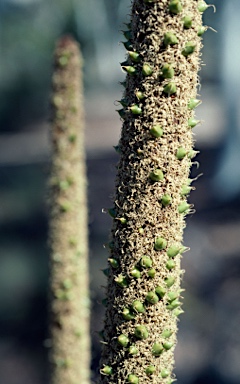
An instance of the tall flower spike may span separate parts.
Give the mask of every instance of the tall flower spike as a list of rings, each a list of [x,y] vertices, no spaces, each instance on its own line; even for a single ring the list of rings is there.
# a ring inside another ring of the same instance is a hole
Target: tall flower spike
[[[132,0],[131,23],[131,41],[133,48],[129,52],[137,52],[141,60],[134,65],[134,76],[127,75],[124,96],[129,102],[126,108],[127,116],[123,122],[121,136],[119,143],[121,150],[119,157],[114,203],[117,218],[126,217],[128,222],[123,226],[116,218],[113,222],[111,237],[114,244],[110,258],[119,260],[119,269],[112,269],[108,281],[107,293],[108,303],[105,316],[105,341],[102,352],[101,367],[110,366],[113,372],[111,376],[102,375],[99,384],[158,383],[170,384],[174,379],[173,369],[178,317],[182,312],[180,298],[180,286],[182,274],[181,261],[183,250],[182,241],[186,214],[191,212],[191,206],[185,200],[191,189],[188,182],[191,163],[190,155],[193,147],[193,133],[191,127],[195,122],[194,109],[198,104],[196,88],[198,84],[199,55],[202,40],[198,35],[198,31],[202,24],[202,12],[198,10],[199,0]],[[127,337],[128,343],[121,348],[115,340],[121,335]],[[128,62],[135,62],[129,57]],[[117,271],[117,277],[112,276]]]

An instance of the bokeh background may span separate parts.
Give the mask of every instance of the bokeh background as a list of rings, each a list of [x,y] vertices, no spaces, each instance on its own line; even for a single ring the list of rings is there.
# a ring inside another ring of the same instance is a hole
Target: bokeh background
[[[124,60],[125,52],[120,42],[123,38],[120,32],[129,20],[130,0],[0,0],[0,284],[0,384],[47,384],[47,350],[44,343],[47,333],[47,300],[48,266],[46,184],[50,160],[49,125],[49,98],[51,86],[52,55],[56,39],[65,33],[71,33],[80,42],[84,58],[85,109],[86,113],[86,147],[88,172],[89,230],[92,313],[92,355],[93,383],[96,379],[100,349],[98,333],[102,328],[103,309],[101,303],[104,293],[100,288],[106,281],[100,270],[106,267],[108,255],[102,244],[107,242],[111,226],[111,218],[101,213],[102,208],[111,206],[117,157],[112,147],[118,143],[121,126],[115,101],[121,99],[122,89],[119,82],[125,79],[118,63]],[[239,120],[240,66],[239,46],[240,24],[238,20],[240,12],[240,0],[213,0],[218,12],[211,8],[204,13],[204,23],[218,32],[209,29],[203,37],[204,47],[202,54],[203,65],[200,73],[201,85],[199,92],[203,101],[197,110],[197,116],[203,123],[195,129],[196,149],[200,151],[192,170],[192,178],[204,174],[195,181],[196,189],[189,198],[196,208],[196,213],[188,217],[184,243],[192,249],[183,258],[185,298],[184,303],[185,312],[179,325],[179,341],[176,351],[176,372],[179,384],[239,384],[240,380],[240,256],[240,124]]]

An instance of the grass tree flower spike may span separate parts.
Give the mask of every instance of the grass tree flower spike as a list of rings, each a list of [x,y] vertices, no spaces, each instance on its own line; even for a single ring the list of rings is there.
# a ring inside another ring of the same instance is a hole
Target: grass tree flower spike
[[[106,367],[112,367],[111,375],[101,374],[99,384],[154,383],[168,384],[174,381],[174,350],[176,342],[178,316],[183,312],[181,298],[181,260],[184,249],[183,242],[183,230],[185,226],[185,217],[191,210],[191,206],[187,201],[187,197],[191,190],[189,176],[193,151],[193,129],[197,122],[194,115],[195,109],[200,102],[197,97],[198,74],[202,39],[198,34],[202,24],[202,6],[200,1],[192,0],[132,0],[130,49],[127,53],[128,63],[125,68],[126,78],[123,100],[128,100],[126,117],[123,122],[119,145],[120,149],[114,206],[117,218],[123,217],[127,220],[125,226],[115,219],[112,226],[111,241],[114,245],[110,250],[110,260],[118,260],[118,268],[111,267],[108,279],[104,334],[105,339],[100,366],[100,371]]]

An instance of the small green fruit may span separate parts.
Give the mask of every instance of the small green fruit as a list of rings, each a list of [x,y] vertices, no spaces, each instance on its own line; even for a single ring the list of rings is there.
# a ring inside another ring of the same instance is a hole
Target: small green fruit
[[[156,138],[158,138],[162,136],[163,134],[163,130],[161,126],[159,125],[155,125],[151,127],[149,131],[152,136]]]
[[[141,106],[140,108],[139,106],[135,104],[136,105],[133,105],[130,107],[129,108],[134,115],[140,115],[142,112]]]
[[[153,72],[153,69],[147,64],[143,64],[142,71],[143,75],[146,76],[151,76]]]
[[[188,203],[184,201],[178,205],[178,212],[181,213],[187,213],[185,212],[189,211],[190,207],[190,203],[189,205]]]
[[[122,275],[120,275],[115,278],[115,282],[122,288],[128,287],[128,282],[126,277]]]
[[[176,265],[174,261],[172,260],[168,260],[166,264],[166,268],[169,270],[173,270],[171,269],[175,268]]]
[[[141,100],[145,98],[145,94],[144,93],[140,91],[136,91],[136,93],[135,94],[138,100]]]
[[[170,375],[170,371],[166,369],[163,369],[160,374],[162,378],[166,378],[167,377]]]
[[[121,345],[123,347],[127,347],[128,343],[129,343],[129,339],[126,335],[122,334],[118,336],[117,340],[120,346]]]
[[[168,296],[168,301],[171,302],[179,297],[179,292],[171,291],[170,291],[167,296]]]
[[[178,299],[174,299],[176,300],[170,301],[172,302],[167,305],[167,309],[172,310],[180,306],[181,304],[181,303]]]
[[[124,46],[126,49],[126,50],[130,51],[128,50],[133,50],[133,47],[131,42],[129,41],[125,41],[127,42],[122,42]]]
[[[179,147],[176,153],[176,156],[178,160],[181,160],[186,156],[187,152],[185,149],[186,148],[180,147]]]
[[[145,308],[142,302],[138,301],[140,300],[135,300],[132,304],[132,306],[133,310],[139,313],[143,313],[145,312]]]
[[[112,367],[106,365],[106,366],[103,367],[100,371],[101,374],[104,375],[111,375],[113,374],[113,370]]]
[[[132,38],[132,34],[131,30],[125,30],[127,31],[122,31],[124,36],[127,40],[130,40]]]
[[[158,169],[155,169],[154,171],[150,173],[149,177],[152,181],[156,182],[158,181],[162,181],[164,179],[164,175],[162,171],[163,170]]]
[[[132,66],[122,66],[122,69],[128,73],[129,75],[133,75],[136,74],[136,68],[135,68]]]
[[[175,93],[176,93],[177,90],[175,82],[171,81],[173,82],[170,82],[164,86],[163,91],[165,93],[169,95],[171,95]]]
[[[135,355],[138,354],[138,350],[135,345],[131,345],[128,349],[128,353],[131,355]]]
[[[140,60],[140,54],[136,53],[138,52],[132,51],[127,52],[129,53],[129,56],[132,61],[138,63]]]
[[[147,375],[151,375],[156,371],[156,367],[152,365],[148,366],[145,370],[145,372]]]
[[[116,259],[112,258],[109,258],[108,260],[111,266],[115,269],[117,269],[119,267],[119,263]]]
[[[169,338],[173,333],[174,332],[168,329],[164,330],[162,333],[162,337],[167,338]]]
[[[152,347],[152,354],[155,356],[160,356],[162,353],[164,349],[163,348],[162,344],[160,343],[154,343]]]
[[[196,45],[194,42],[190,41],[185,45],[185,46],[183,50],[182,49],[182,54],[186,57],[190,55],[195,51]]]
[[[202,13],[203,12],[208,8],[208,5],[204,2],[206,1],[199,1],[198,6],[198,11]]]
[[[177,39],[176,35],[171,32],[166,32],[164,35],[164,39],[163,41],[165,46],[177,44],[178,43],[178,39]]]
[[[161,199],[161,202],[164,207],[168,206],[172,201],[172,199],[170,195],[166,194],[167,195],[163,195]]]
[[[155,289],[155,293],[161,298],[163,298],[166,293],[166,289],[160,286],[157,286]]]
[[[120,117],[120,118],[124,119],[126,117],[126,113],[125,109],[119,109],[121,110],[116,110],[117,113],[118,111],[118,113]]]
[[[135,314],[133,314],[129,308],[124,308],[122,312],[122,315],[125,320],[131,320],[135,318]]]
[[[173,258],[180,252],[181,248],[181,247],[174,245],[170,247],[169,248],[167,251],[167,253],[168,257]]]
[[[155,292],[151,291],[146,295],[146,301],[151,304],[155,304],[159,301],[159,297],[158,296]]]
[[[102,270],[103,274],[107,277],[109,277],[110,271],[110,269],[108,268],[106,268]]]
[[[137,278],[137,279],[141,277],[141,271],[136,267],[135,267],[131,270],[130,274],[132,277]]]
[[[185,29],[190,29],[192,26],[192,17],[188,15],[184,17],[183,20],[183,25]]]
[[[180,0],[171,0],[169,4],[169,11],[174,14],[179,14],[182,10],[183,8]]]
[[[171,276],[167,278],[166,277],[165,282],[168,288],[170,288],[175,282],[175,278],[172,276]]]
[[[152,260],[151,258],[147,256],[143,256],[140,261],[140,263],[139,263],[142,268],[150,268],[152,265]]]
[[[173,310],[173,315],[175,315],[177,317],[181,314],[185,312],[180,308],[177,308]]]
[[[147,330],[145,326],[141,325],[137,325],[135,329],[134,334],[138,339],[146,339],[148,336],[149,335]]]
[[[164,64],[160,73],[162,77],[168,79],[173,78],[173,77],[175,73],[174,69],[171,64],[165,63],[167,64]]]
[[[197,120],[194,118],[190,118],[188,121],[188,125],[190,128],[194,128],[200,121],[201,120]]]
[[[202,26],[201,26],[198,28],[197,35],[200,37],[206,32],[207,28],[208,27]]]
[[[168,350],[171,349],[174,344],[175,343],[168,341],[164,341],[166,342],[162,342],[164,343],[162,344],[164,348],[164,349]]]
[[[128,383],[133,384],[138,384],[139,382],[139,380],[137,376],[133,374],[129,374],[127,380]]]
[[[154,246],[155,250],[161,250],[165,249],[167,245],[167,241],[163,238],[162,237],[158,237],[155,241],[155,245]]]
[[[116,212],[115,208],[111,208],[107,210],[108,214],[113,218],[117,217],[116,216]]]
[[[184,196],[188,195],[192,189],[192,187],[186,184],[182,186],[181,191],[181,195]]]
[[[149,277],[154,278],[156,274],[156,270],[154,268],[150,268],[147,273]]]
[[[201,104],[201,100],[195,99],[196,98],[191,98],[188,104],[188,108],[192,110],[200,104]]]

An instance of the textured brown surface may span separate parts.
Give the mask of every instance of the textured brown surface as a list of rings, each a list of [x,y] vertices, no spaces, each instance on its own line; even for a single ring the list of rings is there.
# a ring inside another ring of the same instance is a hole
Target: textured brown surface
[[[50,355],[52,365],[51,384],[86,384],[90,383],[89,374],[89,307],[88,284],[87,205],[86,196],[85,159],[84,153],[83,132],[82,88],[81,69],[82,63],[78,46],[70,37],[64,37],[59,41],[55,53],[55,65],[53,77],[52,114],[52,125],[51,136],[53,149],[52,158],[52,165],[50,183],[50,229],[51,267],[51,324],[52,346]]]
[[[113,367],[113,375],[101,375],[101,383],[118,384],[128,382],[128,374],[135,374],[140,382],[165,383],[171,382],[170,375],[166,378],[159,377],[161,370],[166,369],[171,373],[174,366],[174,345],[170,350],[166,350],[158,357],[153,356],[152,347],[155,342],[163,343],[162,331],[169,329],[174,334],[167,340],[176,344],[177,318],[172,310],[167,309],[168,300],[167,295],[170,291],[179,292],[182,272],[179,253],[174,259],[177,265],[170,271],[165,267],[169,258],[166,252],[171,245],[181,246],[184,226],[184,214],[178,213],[178,205],[186,198],[181,196],[182,185],[187,183],[191,162],[187,155],[180,161],[176,156],[177,149],[182,146],[188,154],[193,145],[192,131],[187,122],[194,114],[187,106],[190,99],[196,97],[196,87],[198,83],[199,55],[201,40],[197,35],[198,28],[201,24],[201,15],[197,9],[197,1],[191,0],[182,1],[183,11],[176,15],[170,13],[168,8],[169,0],[164,0],[148,4],[135,0],[132,6],[132,49],[141,55],[141,61],[135,65],[129,58],[127,64],[136,67],[136,75],[127,75],[125,97],[126,101],[125,114],[119,146],[120,152],[114,206],[117,215],[113,223],[111,256],[118,260],[120,268],[110,270],[107,292],[108,303],[106,310],[103,349],[101,368],[105,365]],[[163,89],[170,79],[161,79],[160,70],[165,63],[172,64],[176,73],[171,81],[176,82],[177,92],[171,96],[164,94]],[[143,254],[151,257],[156,273],[154,278],[149,277],[146,269],[142,269],[140,279],[133,278],[130,274],[132,268],[138,264]],[[130,308],[134,300],[138,300],[145,304],[147,312],[136,315],[134,320],[124,321],[121,313],[124,307]],[[163,299],[153,305],[146,303],[145,297],[149,291],[154,291],[157,286],[165,287],[167,292]],[[130,339],[129,345],[134,343],[139,351],[137,355],[130,356],[127,349],[119,346],[116,338],[123,333]],[[146,340],[138,340],[134,335],[135,326],[144,323],[149,334]],[[178,37],[178,44],[165,46],[163,42],[164,34],[170,31]],[[162,169],[164,176],[163,180],[156,182],[150,181],[149,174],[156,169]],[[163,128],[163,136],[155,139],[148,131],[157,123]],[[154,248],[155,239],[160,236],[168,242],[165,250],[157,251]],[[187,57],[181,53],[189,40],[196,45],[195,52]],[[192,28],[184,30],[182,18],[186,15],[191,15],[193,20]],[[118,275],[126,276],[128,287],[122,288],[117,285],[115,280]],[[163,194],[169,194],[172,198],[172,203],[164,208],[160,201]],[[145,77],[142,73],[142,64],[148,64],[153,70],[153,75]],[[143,113],[138,116],[132,114],[129,107],[135,104],[141,107]],[[165,277],[174,276],[175,282],[171,288],[166,288]],[[145,370],[150,364],[156,366],[156,372],[150,376],[146,375]],[[142,102],[137,100],[135,91],[143,91],[146,97]],[[123,225],[117,218],[125,218],[128,222]]]

